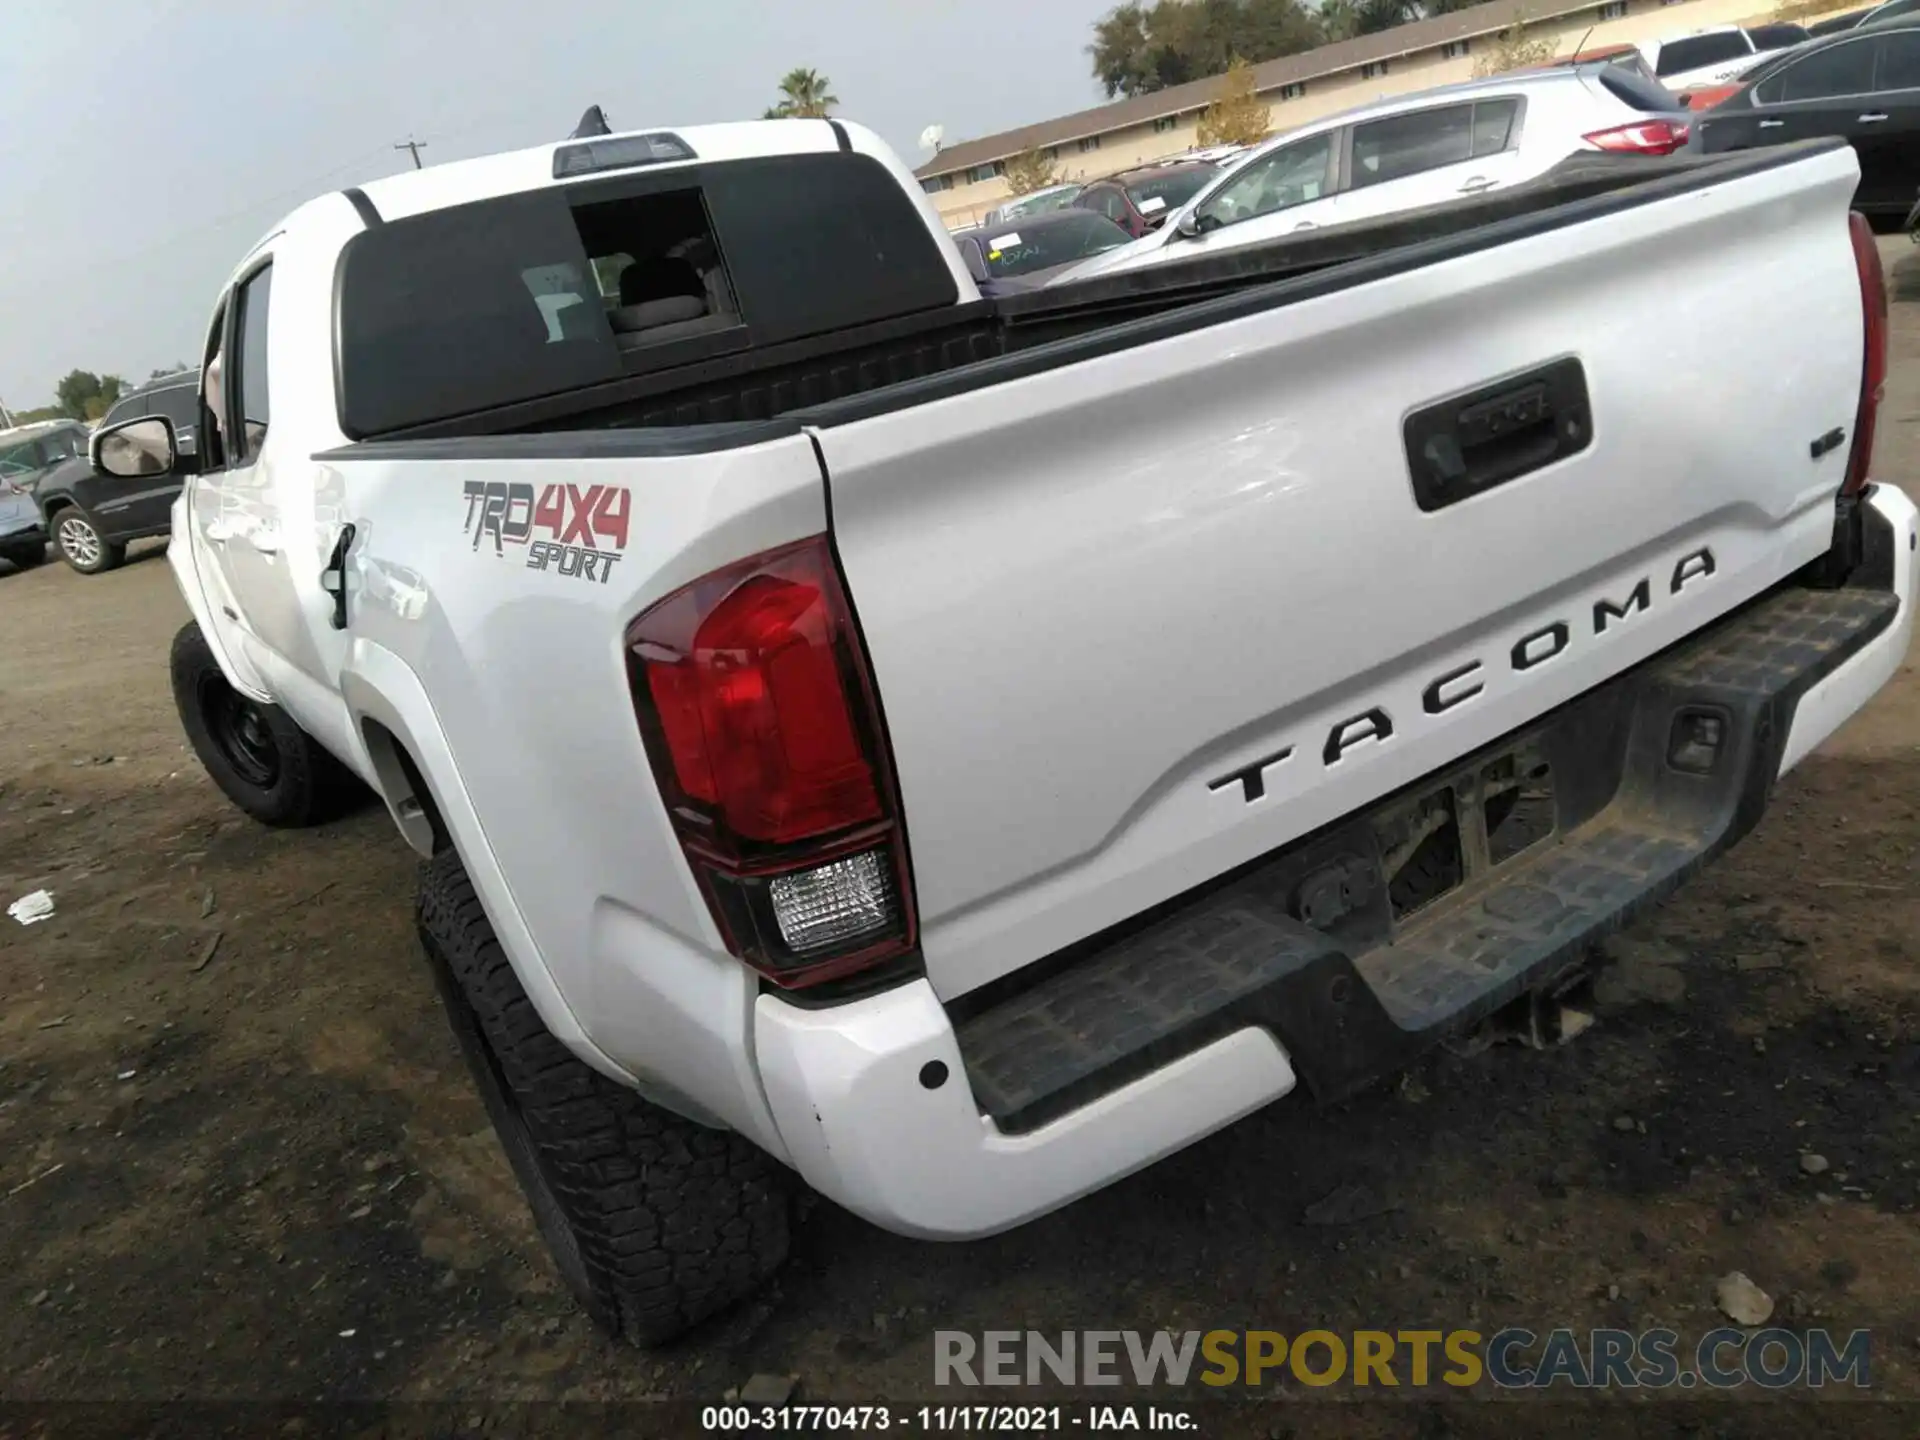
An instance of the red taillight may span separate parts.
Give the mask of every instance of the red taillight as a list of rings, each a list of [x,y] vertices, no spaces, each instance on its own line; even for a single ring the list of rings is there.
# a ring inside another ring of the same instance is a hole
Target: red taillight
[[[1689,132],[1687,125],[1662,119],[1650,119],[1588,134],[1583,137],[1586,142],[1603,151],[1658,156],[1673,154],[1687,143]]]
[[[634,697],[649,757],[678,835],[730,949],[782,986],[815,984],[899,955],[914,943],[914,914],[893,781],[865,656],[824,535],[763,554],[703,577],[651,606],[627,631]]]
[[[1888,298],[1884,272],[1875,237],[1866,218],[1857,211],[1849,213],[1849,228],[1860,285],[1864,334],[1864,351],[1861,390],[1846,474],[1840,494],[1855,494],[1868,482],[1879,405],[1883,398],[1889,359]]]

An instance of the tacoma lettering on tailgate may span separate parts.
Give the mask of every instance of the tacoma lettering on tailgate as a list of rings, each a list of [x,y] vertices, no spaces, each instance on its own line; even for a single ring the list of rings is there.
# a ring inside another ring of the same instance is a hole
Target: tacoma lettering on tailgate
[[[1376,703],[1332,725],[1320,750],[1325,767],[1338,765],[1350,750],[1367,742],[1385,742],[1395,733],[1395,722],[1386,707]],[[1432,679],[1422,690],[1422,709],[1426,715],[1440,715],[1470,701],[1486,688],[1477,678],[1493,660],[1474,659],[1455,666]],[[1516,673],[1531,670],[1565,651],[1574,643],[1575,621],[1556,619],[1537,627],[1514,643],[1503,659]],[[1635,613],[1650,609],[1654,591],[1653,577],[1643,575],[1619,603],[1605,597],[1593,603],[1590,621],[1592,635],[1600,637]],[[1247,766],[1208,782],[1211,791],[1239,784],[1244,802],[1253,803],[1265,796],[1265,772],[1294,756],[1291,744]],[[1717,567],[1712,551],[1704,547],[1677,560],[1667,581],[1667,593],[1677,595],[1687,584],[1715,575]]]

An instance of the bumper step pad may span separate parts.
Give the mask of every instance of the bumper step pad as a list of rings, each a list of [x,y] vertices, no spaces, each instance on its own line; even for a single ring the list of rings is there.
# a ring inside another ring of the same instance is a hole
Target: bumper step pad
[[[1271,1031],[1317,1098],[1334,1100],[1406,1065],[1417,1053],[1583,965],[1592,944],[1677,887],[1691,871],[1749,830],[1763,812],[1798,696],[1892,623],[1899,601],[1885,590],[1782,589],[1467,760],[1319,834],[975,994],[955,1007],[956,1030],[976,1102],[1006,1132],[1028,1131],[1249,1024]],[[1432,814],[1439,795],[1458,830],[1464,874],[1443,896],[1396,920],[1383,858],[1409,813]],[[1553,832],[1497,864],[1488,860],[1485,777],[1519,754],[1553,775]],[[1676,752],[1677,738],[1712,735],[1709,749]]]

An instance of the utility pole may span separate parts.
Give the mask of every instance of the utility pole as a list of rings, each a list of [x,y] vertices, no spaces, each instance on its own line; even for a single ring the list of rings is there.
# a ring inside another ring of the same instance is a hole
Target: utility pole
[[[425,142],[418,142],[410,138],[407,142],[394,144],[393,148],[397,150],[405,150],[410,153],[416,170],[421,169],[422,165],[419,152]]]
[[[10,413],[6,409],[4,402],[0,402],[0,428],[10,430],[14,428],[14,423]]]

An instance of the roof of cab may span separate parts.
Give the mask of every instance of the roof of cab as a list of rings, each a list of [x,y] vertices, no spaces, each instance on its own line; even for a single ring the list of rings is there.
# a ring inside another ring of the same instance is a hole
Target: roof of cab
[[[766,120],[685,127],[644,127],[601,136],[572,139],[404,172],[359,186],[383,219],[397,219],[478,200],[555,185],[554,156],[560,149],[670,132],[693,152],[693,160],[660,163],[650,168],[669,168],[706,162],[825,152],[843,148],[836,122],[820,120]]]

